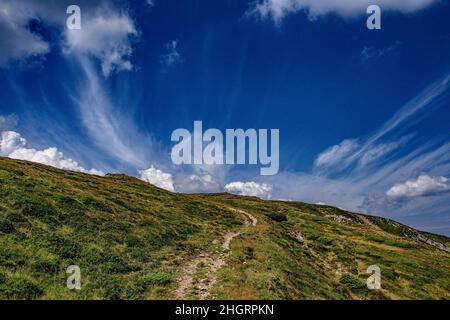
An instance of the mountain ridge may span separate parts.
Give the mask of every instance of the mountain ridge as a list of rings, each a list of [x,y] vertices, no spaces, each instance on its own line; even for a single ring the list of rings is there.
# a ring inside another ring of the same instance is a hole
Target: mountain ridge
[[[264,299],[450,299],[450,281],[447,276],[450,269],[449,238],[417,230],[389,219],[349,212],[329,206],[307,204],[302,202],[271,201],[225,193],[207,194],[179,194],[170,192],[124,174],[109,174],[103,177],[68,171],[24,161],[0,158],[0,242],[3,249],[0,255],[0,298],[17,299]],[[83,288],[75,291],[67,290],[65,268],[70,265],[80,265]],[[368,290],[365,285],[369,265],[379,265],[382,276],[382,290]],[[182,280],[188,269],[191,278]]]

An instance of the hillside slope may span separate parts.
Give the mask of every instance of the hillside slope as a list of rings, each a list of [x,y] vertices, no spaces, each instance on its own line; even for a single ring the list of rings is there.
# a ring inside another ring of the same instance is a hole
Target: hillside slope
[[[332,207],[293,202],[269,201],[227,194],[189,195],[171,193],[123,174],[100,177],[60,170],[39,164],[0,158],[0,298],[7,299],[202,299],[443,299],[450,299],[450,238],[417,231],[390,220],[346,212]],[[66,268],[70,265],[79,265],[82,276],[82,289],[73,291],[66,288]],[[368,290],[365,285],[368,265],[380,266],[382,278],[382,290]]]

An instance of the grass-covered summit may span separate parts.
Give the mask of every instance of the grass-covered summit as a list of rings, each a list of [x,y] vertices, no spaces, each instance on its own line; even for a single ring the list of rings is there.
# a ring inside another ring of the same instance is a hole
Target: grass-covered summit
[[[417,231],[391,220],[346,212],[333,207],[293,202],[269,201],[226,194],[190,195],[171,193],[126,175],[111,175],[101,177],[61,170],[33,163],[0,158],[0,299],[169,299],[173,298],[276,299],[450,299],[450,238]],[[82,275],[82,289],[72,291],[66,288],[66,268],[70,265],[79,265]],[[368,277],[366,270],[369,265],[379,265],[382,275],[382,290],[368,290],[365,284]]]

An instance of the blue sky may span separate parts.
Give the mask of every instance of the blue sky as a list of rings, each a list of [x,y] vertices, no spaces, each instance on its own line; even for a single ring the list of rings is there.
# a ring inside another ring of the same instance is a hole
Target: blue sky
[[[448,1],[418,0],[342,1],[322,0],[196,1],[192,0],[80,1],[62,1],[1,0],[0,8],[0,155],[44,163],[62,168],[91,173],[124,172],[176,192],[212,192],[227,191],[273,199],[297,200],[335,205],[350,210],[389,217],[420,229],[450,235],[450,137],[448,127],[450,116],[450,5]],[[194,120],[202,120],[205,128],[280,128],[280,173],[274,176],[263,177],[256,166],[174,166],[170,160],[171,132],[178,128],[192,129]],[[382,30],[366,29],[368,4],[379,4],[382,10]],[[81,7],[82,30],[68,30],[66,9],[72,3]]]

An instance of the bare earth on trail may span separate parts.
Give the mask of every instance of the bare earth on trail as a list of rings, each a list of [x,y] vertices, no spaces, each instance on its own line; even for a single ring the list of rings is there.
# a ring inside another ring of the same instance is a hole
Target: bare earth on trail
[[[213,253],[206,251],[202,252],[191,260],[182,269],[182,274],[178,281],[178,287],[175,292],[175,299],[186,299],[189,293],[191,293],[200,299],[205,299],[210,295],[209,291],[217,281],[217,273],[222,267],[226,265],[226,258],[229,254],[230,246],[231,241],[243,232],[229,232],[223,235],[222,243],[223,253]],[[256,226],[258,221],[254,216],[242,210],[229,207],[225,208],[240,214],[244,220],[245,228],[252,226]],[[206,277],[198,281],[198,283],[194,283],[194,275],[201,268],[207,270]]]

